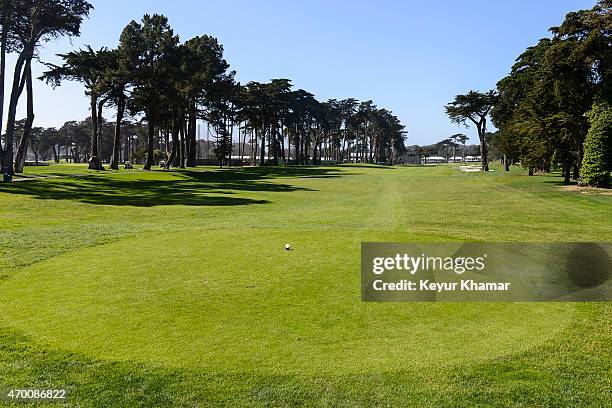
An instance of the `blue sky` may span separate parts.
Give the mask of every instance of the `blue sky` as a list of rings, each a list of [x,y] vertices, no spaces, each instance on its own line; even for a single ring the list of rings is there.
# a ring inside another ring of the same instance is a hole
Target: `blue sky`
[[[95,48],[116,46],[121,29],[132,19],[138,20],[146,13],[161,13],[166,15],[182,41],[203,33],[216,36],[224,46],[226,59],[237,72],[237,79],[244,83],[251,80],[266,81],[272,78],[291,78],[296,88],[303,88],[315,94],[319,100],[353,97],[363,100],[371,99],[379,106],[392,110],[407,127],[409,144],[425,144],[439,141],[461,129],[449,122],[442,107],[457,94],[470,90],[485,90],[494,88],[497,81],[507,74],[515,58],[526,48],[548,34],[547,28],[560,23],[568,11],[591,8],[596,0],[530,0],[411,1],[312,0],[299,2],[270,0],[263,1],[129,0],[92,0],[95,9],[83,26],[81,37],[48,43],[41,51],[42,60],[56,62],[55,54],[90,44]],[[55,90],[38,81],[35,87],[36,126],[58,126],[67,120],[82,119],[88,115],[88,104],[81,85],[68,83]],[[476,142],[475,129],[469,129],[465,132]],[[22,101],[19,118],[25,116]]]

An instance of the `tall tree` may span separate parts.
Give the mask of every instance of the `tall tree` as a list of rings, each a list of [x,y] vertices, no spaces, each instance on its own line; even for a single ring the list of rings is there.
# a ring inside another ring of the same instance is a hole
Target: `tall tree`
[[[238,114],[239,94],[241,89],[240,85],[234,81],[234,74],[232,71],[222,79],[215,82],[208,90],[204,112],[205,118],[215,133],[215,143],[214,152],[222,168],[224,164],[231,165],[231,157],[233,149],[233,130]]]
[[[100,170],[104,170],[98,152],[100,126],[99,109],[100,111],[99,100],[102,94],[103,79],[109,69],[108,66],[114,60],[113,55],[110,51],[104,48],[97,51],[93,50],[89,45],[85,48],[78,51],[58,55],[64,60],[64,64],[60,66],[49,64],[51,69],[45,72],[41,78],[54,86],[59,86],[63,80],[75,80],[81,82],[85,85],[85,93],[90,97],[90,104],[92,125],[92,129],[90,146],[89,169]]]
[[[167,96],[174,85],[172,81],[173,76],[172,71],[176,68],[173,64],[173,59],[176,55],[179,38],[175,35],[165,16],[156,14],[143,16],[141,24],[133,21],[126,26],[121,35],[121,42],[133,70],[132,82],[133,86],[132,96],[128,104],[129,109],[133,114],[143,112],[148,125],[145,170],[150,170],[153,164],[155,129],[163,123],[168,117],[168,101]]]
[[[466,144],[469,139],[467,135],[459,133],[452,136],[451,136],[455,141],[463,146],[462,149],[462,159],[465,164],[465,148]]]
[[[22,173],[24,168],[28,147],[34,119],[33,94],[32,73],[31,64],[26,64],[25,74],[27,101],[27,116],[20,140],[18,146],[14,164],[14,173]]]
[[[198,111],[198,105],[202,105],[211,89],[216,83],[226,81],[227,75],[234,77],[232,73],[226,73],[229,65],[223,57],[223,48],[216,38],[207,35],[203,35],[192,38],[184,43],[185,56],[182,67],[186,77],[184,84],[181,90],[186,102],[187,129],[186,162],[187,167],[192,167],[196,165],[196,138]]]
[[[12,14],[12,0],[1,0],[0,13],[1,28],[0,41],[0,134],[3,123],[4,105],[5,90],[4,92],[6,71],[6,60],[8,36],[11,29],[11,22],[13,21]],[[2,163],[2,157],[3,153],[2,148],[2,142],[0,139],[0,166]]]
[[[585,151],[582,166],[580,170],[581,184],[596,187],[609,187],[610,183],[610,171],[612,168],[612,108],[608,103],[598,100],[588,114],[591,125],[588,132],[585,143]]]
[[[531,175],[536,168],[548,172],[553,164],[561,164],[565,183],[570,183],[570,177],[578,178],[588,124],[586,113],[591,107],[594,99],[599,96],[603,100],[609,100],[611,95],[612,63],[612,45],[609,40],[612,33],[611,1],[602,0],[593,9],[570,12],[560,26],[551,28],[554,37],[540,40],[537,45],[530,47],[519,56],[509,75],[497,83],[499,98],[492,112],[493,122],[500,131],[497,137],[504,139],[504,145],[513,151],[508,153],[519,158],[523,166],[528,168]]]
[[[38,46],[42,43],[63,36],[78,36],[83,18],[87,16],[93,7],[89,2],[82,0],[39,0],[35,1],[21,0],[12,0],[9,4],[4,0],[1,9],[4,13],[1,21],[7,21],[6,27],[3,24],[3,35],[6,33],[6,51],[19,53],[14,68],[13,79],[7,114],[7,119],[4,146],[0,146],[0,152],[1,166],[4,171],[13,172],[13,152],[16,112],[19,99],[23,90],[28,71]],[[3,83],[5,78],[1,78]]]
[[[127,100],[127,92],[132,77],[129,68],[129,63],[125,57],[125,52],[120,43],[119,48],[108,51],[105,55],[105,61],[101,64],[102,72],[102,77],[98,88],[99,92],[109,104],[116,108],[116,118],[114,128],[112,155],[110,161],[109,168],[116,170],[119,168],[119,161],[122,138],[121,136],[123,120],[125,115]]]
[[[487,144],[486,138],[487,120],[489,114],[496,101],[496,92],[491,90],[486,93],[471,91],[463,95],[457,95],[454,101],[446,105],[445,109],[447,114],[453,123],[461,124],[467,126],[468,121],[473,123],[476,127],[480,143],[481,163],[482,171],[489,171]]]

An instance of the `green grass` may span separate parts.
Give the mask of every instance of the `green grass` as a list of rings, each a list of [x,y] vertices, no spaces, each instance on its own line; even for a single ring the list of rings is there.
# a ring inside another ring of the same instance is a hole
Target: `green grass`
[[[611,397],[612,309],[608,304],[535,303],[381,304],[360,302],[359,251],[361,241],[612,241],[610,214],[612,196],[560,190],[558,175],[528,177],[516,167],[512,172],[464,173],[453,167],[378,167],[374,166],[255,168],[171,172],[138,170],[96,173],[76,165],[27,168],[27,175],[55,176],[0,186],[0,387],[69,387],[71,406],[463,406],[605,406]],[[284,251],[284,243],[291,243],[293,251]]]

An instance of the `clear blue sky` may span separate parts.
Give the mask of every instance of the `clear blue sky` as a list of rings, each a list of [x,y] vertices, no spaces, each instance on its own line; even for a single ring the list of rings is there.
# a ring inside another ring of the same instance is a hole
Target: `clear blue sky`
[[[279,77],[292,79],[295,86],[313,92],[319,100],[353,97],[363,100],[371,99],[379,106],[392,110],[408,128],[408,144],[424,144],[436,142],[460,130],[445,117],[443,106],[457,94],[473,89],[485,90],[494,88],[497,81],[507,73],[515,58],[526,48],[545,36],[550,26],[559,24],[568,11],[593,7],[595,0],[528,0],[412,1],[311,0],[298,2],[277,0],[254,1],[208,0],[92,0],[95,9],[83,26],[81,37],[50,42],[41,51],[42,60],[56,62],[55,54],[90,44],[95,48],[116,46],[121,29],[132,19],[138,20],[146,13],[161,13],[166,15],[182,41],[203,33],[216,36],[224,46],[227,60],[236,71],[238,80],[245,83],[251,80],[265,81]],[[80,84],[66,84],[55,90],[38,81],[35,88],[36,126],[58,126],[68,120],[82,119],[88,116],[88,104]],[[476,139],[474,128],[466,131],[474,143]],[[25,116],[22,101],[19,118]]]

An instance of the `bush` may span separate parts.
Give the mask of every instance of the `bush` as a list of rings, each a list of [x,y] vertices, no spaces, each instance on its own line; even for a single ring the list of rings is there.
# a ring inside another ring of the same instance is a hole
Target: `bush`
[[[590,123],[590,127],[584,145],[584,155],[580,171],[581,185],[586,185],[594,187],[609,187],[610,175],[610,145],[612,141],[610,134],[612,130],[612,108],[606,102],[596,102],[588,113]]]
[[[140,164],[144,163],[144,162],[146,155],[146,148],[139,148],[130,156],[130,160],[131,162]]]
[[[159,166],[160,162],[168,160],[167,159],[166,154],[163,150],[155,149],[153,152],[153,164],[157,166],[158,164]]]
[[[142,164],[146,161],[147,151],[146,147],[142,147],[136,151],[130,156],[130,160],[134,163]],[[159,165],[160,162],[167,160],[166,154],[163,150],[155,149],[153,152],[153,165]]]

